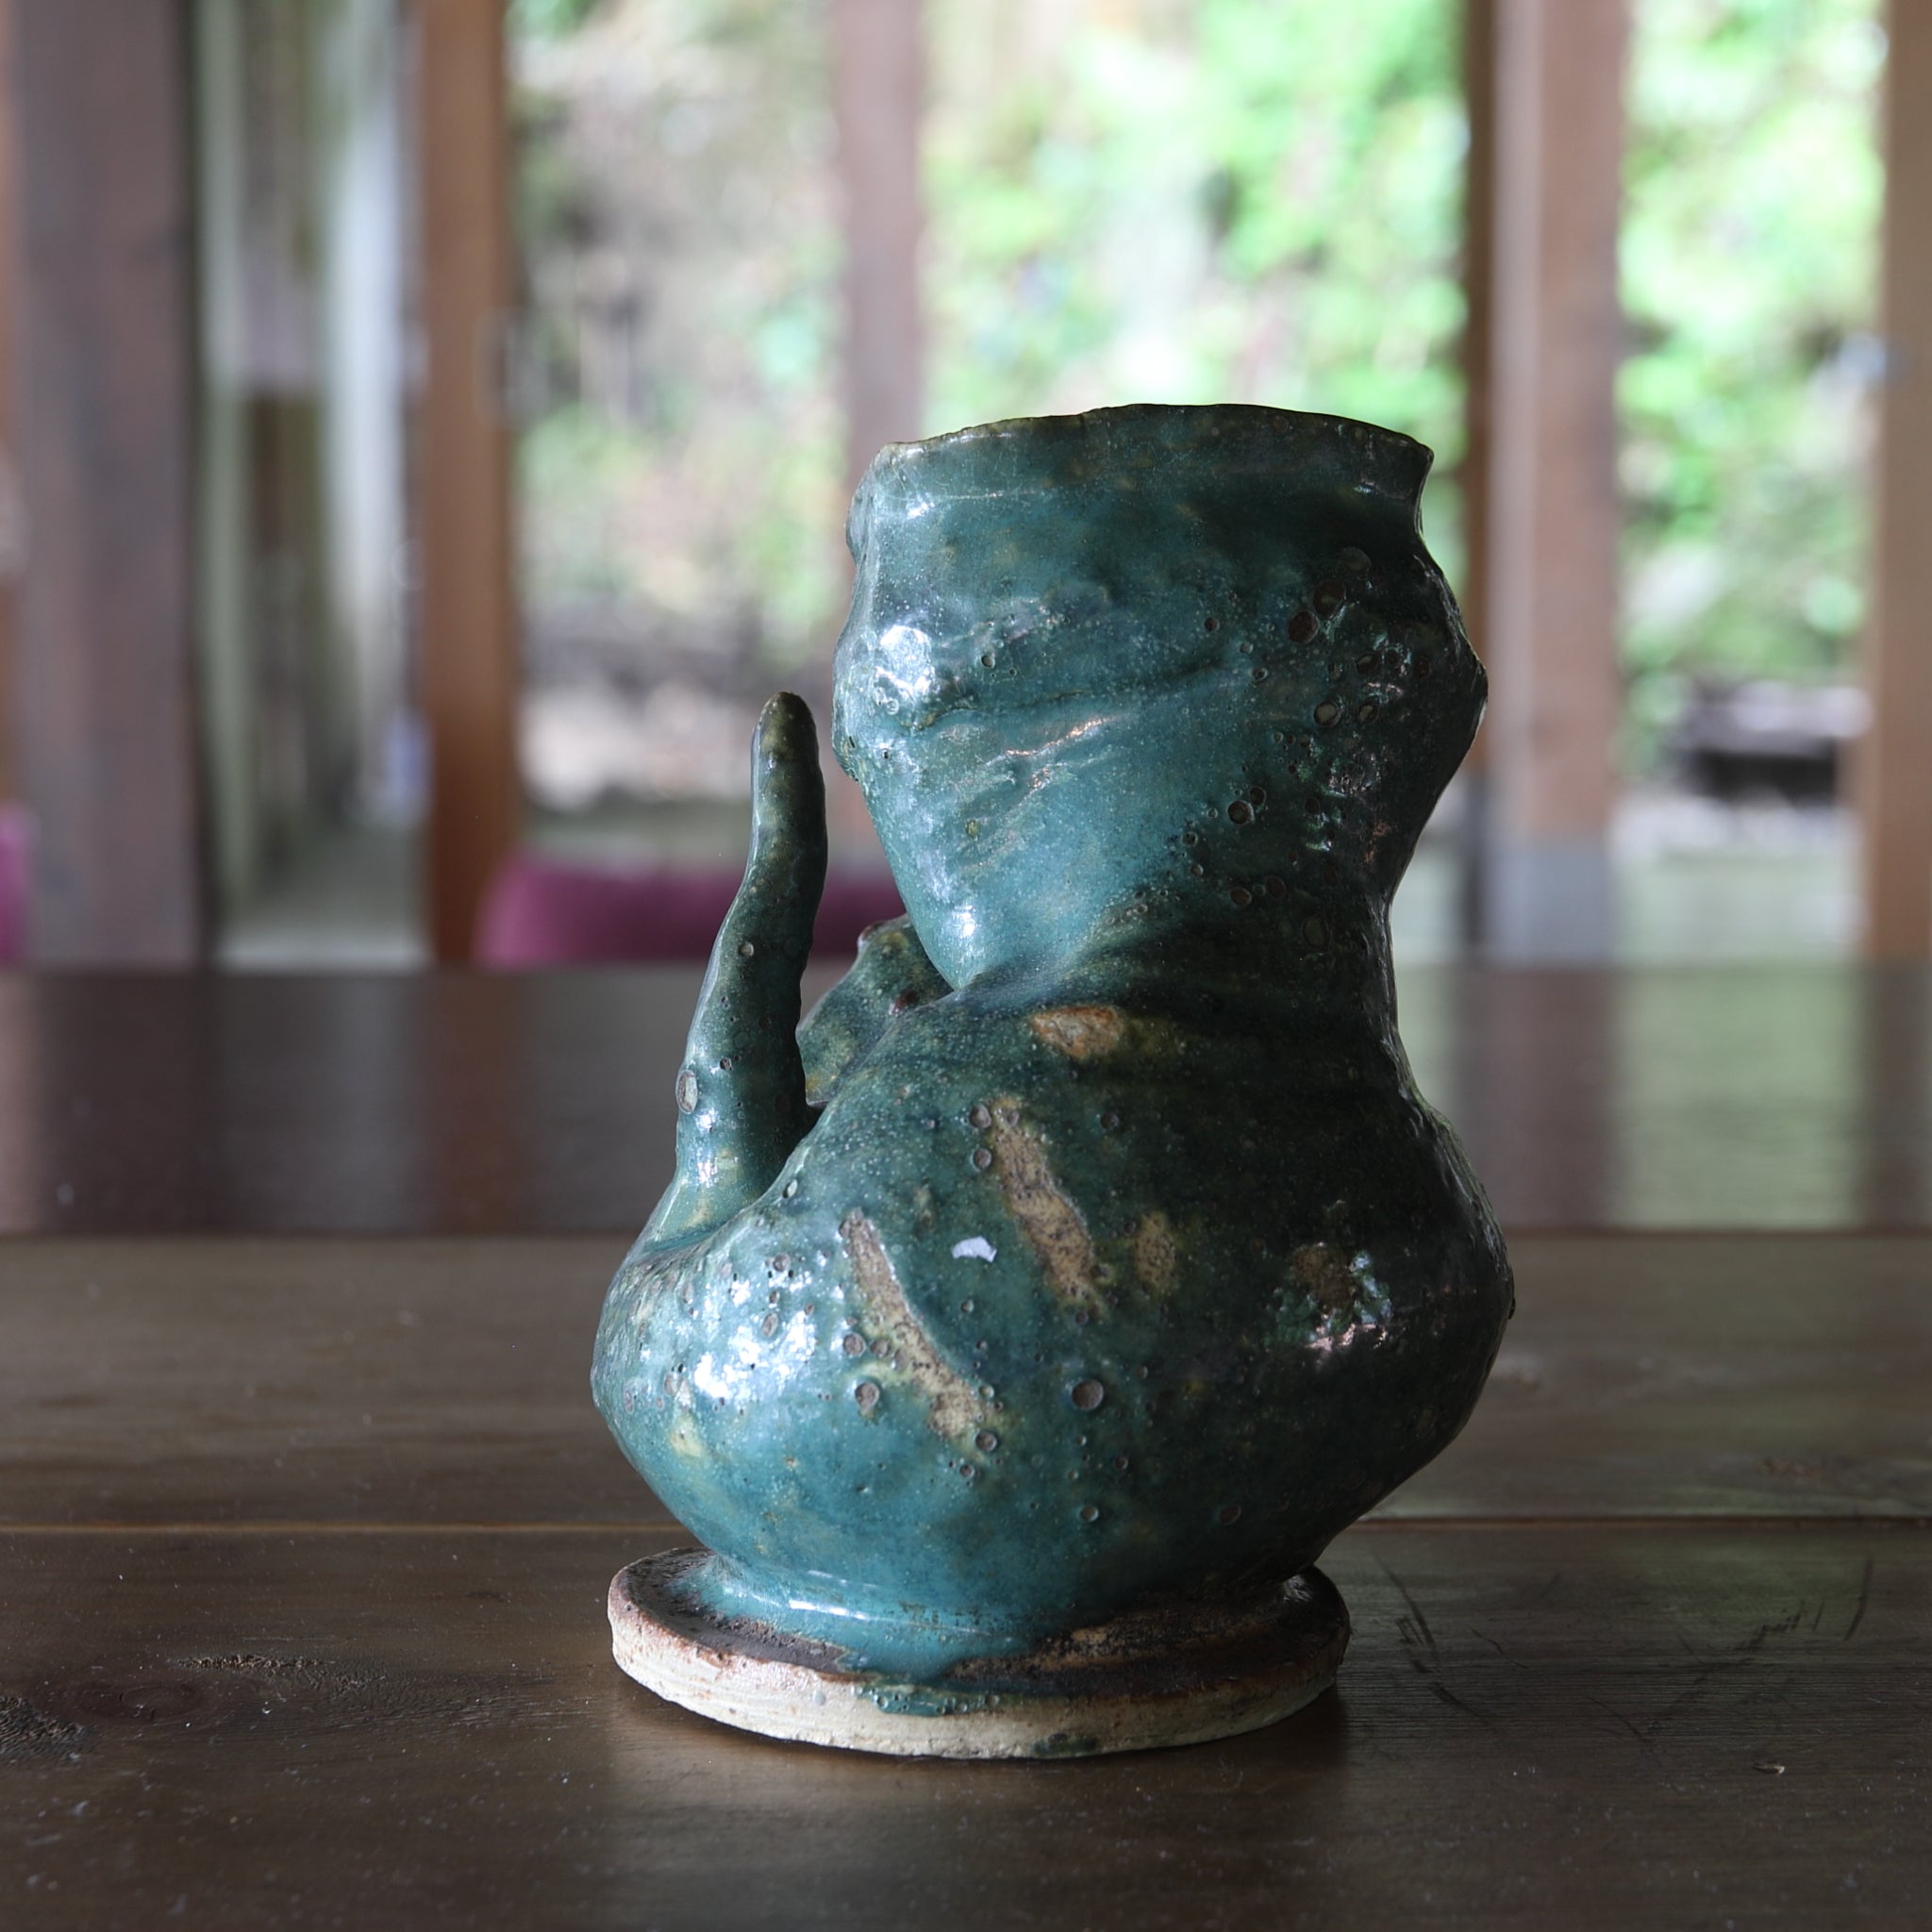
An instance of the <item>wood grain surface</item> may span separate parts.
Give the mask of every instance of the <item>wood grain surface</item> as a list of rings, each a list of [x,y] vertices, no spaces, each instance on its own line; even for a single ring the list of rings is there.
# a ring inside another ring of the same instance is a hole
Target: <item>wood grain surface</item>
[[[605,1524],[664,1520],[660,1507],[622,1458],[589,1402],[589,1354],[604,1287],[624,1248],[611,1238],[504,1240],[21,1240],[0,1245],[0,1522],[18,1524]],[[1554,1519],[1704,1516],[1887,1517],[1932,1522],[1932,1428],[1925,1397],[1932,1353],[1932,1238],[1631,1236],[1518,1238],[1519,1310],[1476,1417],[1449,1451],[1382,1507],[1396,1517]]]
[[[1772,972],[1744,974],[1445,974],[1405,981],[1406,1029],[1422,1081],[1457,1119],[1511,1225],[1520,1306],[1477,1418],[1444,1456],[1328,1553],[1357,1626],[1339,1689],[1278,1728],[1224,1743],[1085,1764],[955,1766],[847,1757],[734,1735],[654,1700],[611,1665],[601,1599],[619,1565],[683,1539],[612,1448],[587,1399],[589,1341],[603,1288],[669,1158],[669,1088],[695,981],[688,973],[378,980],[0,979],[0,1926],[199,1926],[1053,1927],[1923,1926],[1932,1890],[1932,1253],[1924,974]]]
[[[1349,1531],[1326,1563],[1356,1618],[1339,1689],[1276,1728],[1215,1745],[1087,1763],[952,1765],[850,1757],[739,1736],[658,1702],[615,1672],[600,1607],[608,1574],[675,1533],[15,1534],[0,1540],[0,1883],[10,1927],[346,1926],[908,1927],[1589,1926],[1919,1925],[1931,1890],[1932,1547],[1919,1532],[1857,1524],[1799,1537],[1774,1527],[1384,1526]]]
[[[695,967],[520,975],[0,975],[0,1232],[634,1233],[669,1177],[675,1115],[670,1093],[699,980]],[[1910,968],[1796,967],[1597,972],[1421,968],[1401,974],[1403,1033],[1424,1091],[1457,1124],[1507,1228],[1932,1228],[1932,973]]]

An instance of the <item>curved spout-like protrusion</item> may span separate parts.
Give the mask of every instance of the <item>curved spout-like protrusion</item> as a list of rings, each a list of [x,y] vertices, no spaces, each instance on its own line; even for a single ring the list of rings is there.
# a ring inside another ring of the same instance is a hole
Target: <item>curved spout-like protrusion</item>
[[[810,1119],[796,1033],[801,1008],[800,984],[824,881],[827,858],[824,797],[813,717],[802,698],[782,691],[768,702],[759,719],[753,746],[753,838],[743,880],[716,939],[676,1081],[677,1126],[675,1176],[645,1231],[645,1240],[670,1240],[712,1228],[761,1195],[807,1131]]]

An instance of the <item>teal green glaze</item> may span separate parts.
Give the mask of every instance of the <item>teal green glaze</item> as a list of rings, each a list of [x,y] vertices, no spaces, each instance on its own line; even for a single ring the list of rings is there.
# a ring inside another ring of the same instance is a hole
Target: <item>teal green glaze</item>
[[[1362,424],[1252,408],[1140,408],[992,425],[882,453],[854,505],[855,597],[838,656],[834,742],[864,791],[910,916],[870,936],[851,974],[795,1035],[798,973],[825,859],[811,720],[796,698],[768,707],[754,753],[757,828],[745,884],[721,933],[681,1074],[678,1174],[612,1284],[596,1349],[594,1392],[625,1454],[719,1559],[695,1583],[710,1606],[836,1644],[853,1663],[913,1682],[1162,1600],[1216,1599],[1291,1574],[1455,1436],[1476,1400],[1512,1304],[1508,1262],[1485,1200],[1451,1132],[1416,1091],[1395,1029],[1386,910],[1429,810],[1474,735],[1485,681],[1416,525],[1426,450]]]

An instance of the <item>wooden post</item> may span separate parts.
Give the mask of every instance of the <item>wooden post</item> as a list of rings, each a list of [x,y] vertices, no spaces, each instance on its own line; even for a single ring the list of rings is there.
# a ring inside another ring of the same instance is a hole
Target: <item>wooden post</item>
[[[20,565],[21,527],[13,416],[14,312],[18,284],[15,218],[18,161],[14,115],[12,0],[0,0],[0,804],[17,795],[14,687],[15,582]]]
[[[473,953],[477,915],[490,879],[517,839],[521,809],[515,725],[519,683],[510,497],[511,438],[504,406],[502,363],[512,289],[504,25],[502,0],[417,0],[419,101],[417,126],[422,327],[425,362],[417,417],[418,519],[421,577],[420,691],[432,760],[425,860],[434,953],[439,961],[465,961]]]
[[[19,601],[16,735],[24,796],[35,822],[29,944],[36,960],[59,965],[184,966],[204,952],[205,908],[193,701],[192,602],[193,369],[187,24],[183,0],[119,0],[108,23],[92,7],[26,4],[13,11],[12,115],[17,130],[19,263],[14,405],[27,551]]]
[[[1495,0],[1462,0],[1462,72],[1468,133],[1463,185],[1461,275],[1466,312],[1459,351],[1464,386],[1464,448],[1459,473],[1465,558],[1458,598],[1466,627],[1478,655],[1487,658],[1489,533],[1491,503],[1491,395],[1495,198]],[[1481,947],[1487,925],[1487,831],[1489,820],[1489,733],[1481,728],[1457,777],[1464,808],[1457,829],[1459,879],[1457,920],[1461,943],[1472,950]]]
[[[924,88],[923,0],[832,0],[834,94],[844,253],[847,488],[853,489],[881,445],[918,437],[922,430],[924,346],[919,268],[922,212],[919,162]],[[858,789],[827,759],[827,803],[835,866],[870,869],[884,861]],[[824,707],[821,723],[829,725],[829,665],[809,694]]]
[[[1854,1197],[1847,1203],[1860,1226],[1872,1230],[1924,1226],[1932,1207],[1924,1145],[1925,1095],[1932,1086],[1932,989],[1926,974],[1914,964],[1894,964],[1886,969],[1861,972],[1853,983],[1857,1005],[1859,1076],[1855,1122],[1845,1124],[1841,1144],[1860,1150],[1863,1158],[1851,1164]]]
[[[1865,675],[1873,704],[1872,723],[1857,758],[1858,801],[1862,818],[1866,951],[1876,959],[1924,959],[1932,953],[1932,543],[1926,542],[1926,508],[1932,505],[1932,257],[1925,210],[1932,196],[1932,10],[1920,0],[1890,0],[1885,97],[1886,204],[1882,228],[1883,279],[1880,324],[1887,353],[1879,417],[1872,616],[1865,647]]]
[[[1493,0],[1491,63],[1493,108],[1492,268],[1489,305],[1487,501],[1483,508],[1482,620],[1492,690],[1488,736],[1487,946],[1499,957],[1523,960],[1589,959],[1607,956],[1613,937],[1607,832],[1615,794],[1613,746],[1620,705],[1616,653],[1618,508],[1614,379],[1622,341],[1616,276],[1628,0]]]
[[[915,438],[921,430],[923,349],[918,269],[921,214],[919,143],[923,101],[923,58],[920,0],[834,0],[835,100],[840,174],[844,208],[848,483],[854,485],[883,443]]]

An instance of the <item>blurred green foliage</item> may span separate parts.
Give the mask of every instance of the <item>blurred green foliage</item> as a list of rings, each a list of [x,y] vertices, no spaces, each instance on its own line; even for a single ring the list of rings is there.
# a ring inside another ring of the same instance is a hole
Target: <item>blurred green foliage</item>
[[[748,691],[826,651],[841,591],[842,443],[837,335],[840,240],[830,162],[829,50],[817,0],[518,0],[511,18],[518,141],[515,189],[525,299],[517,378],[524,425],[519,460],[522,573],[536,673],[648,685],[668,672]]]
[[[1624,649],[1629,690],[1627,758],[1641,766],[1692,676],[1824,678],[1848,671],[1864,614],[1869,521],[1866,478],[1873,381],[1880,357],[1874,336],[1882,165],[1877,146],[1877,91],[1885,55],[1878,0],[1639,0],[1632,66],[1621,282],[1630,339],[1620,385],[1625,506]]]
[[[510,34],[516,38],[530,41],[560,38],[580,26],[599,4],[599,0],[511,0],[508,15]]]
[[[1357,0],[1343,12],[1323,0],[929,0],[933,79],[925,150],[931,231],[927,268],[933,425],[1130,401],[1245,401],[1372,418],[1428,441],[1442,461],[1427,505],[1431,536],[1452,565],[1457,553],[1452,467],[1460,453],[1457,267],[1465,121],[1459,80],[1458,8],[1441,0]]]
[[[1134,400],[1245,400],[1366,417],[1413,433],[1440,453],[1424,512],[1433,546],[1457,575],[1461,175],[1466,141],[1457,0],[926,0],[928,427]],[[669,639],[777,671],[824,652],[838,620],[841,510],[837,204],[831,177],[826,0],[516,0],[523,231],[530,275],[532,396],[523,455],[525,589],[535,615],[571,606],[626,612],[640,651]],[[1636,0],[1623,261],[1629,353],[1621,378],[1630,761],[1645,762],[1688,678],[1707,675],[1825,677],[1845,667],[1863,614],[1865,488],[1880,167],[1875,145],[1880,0]]]

